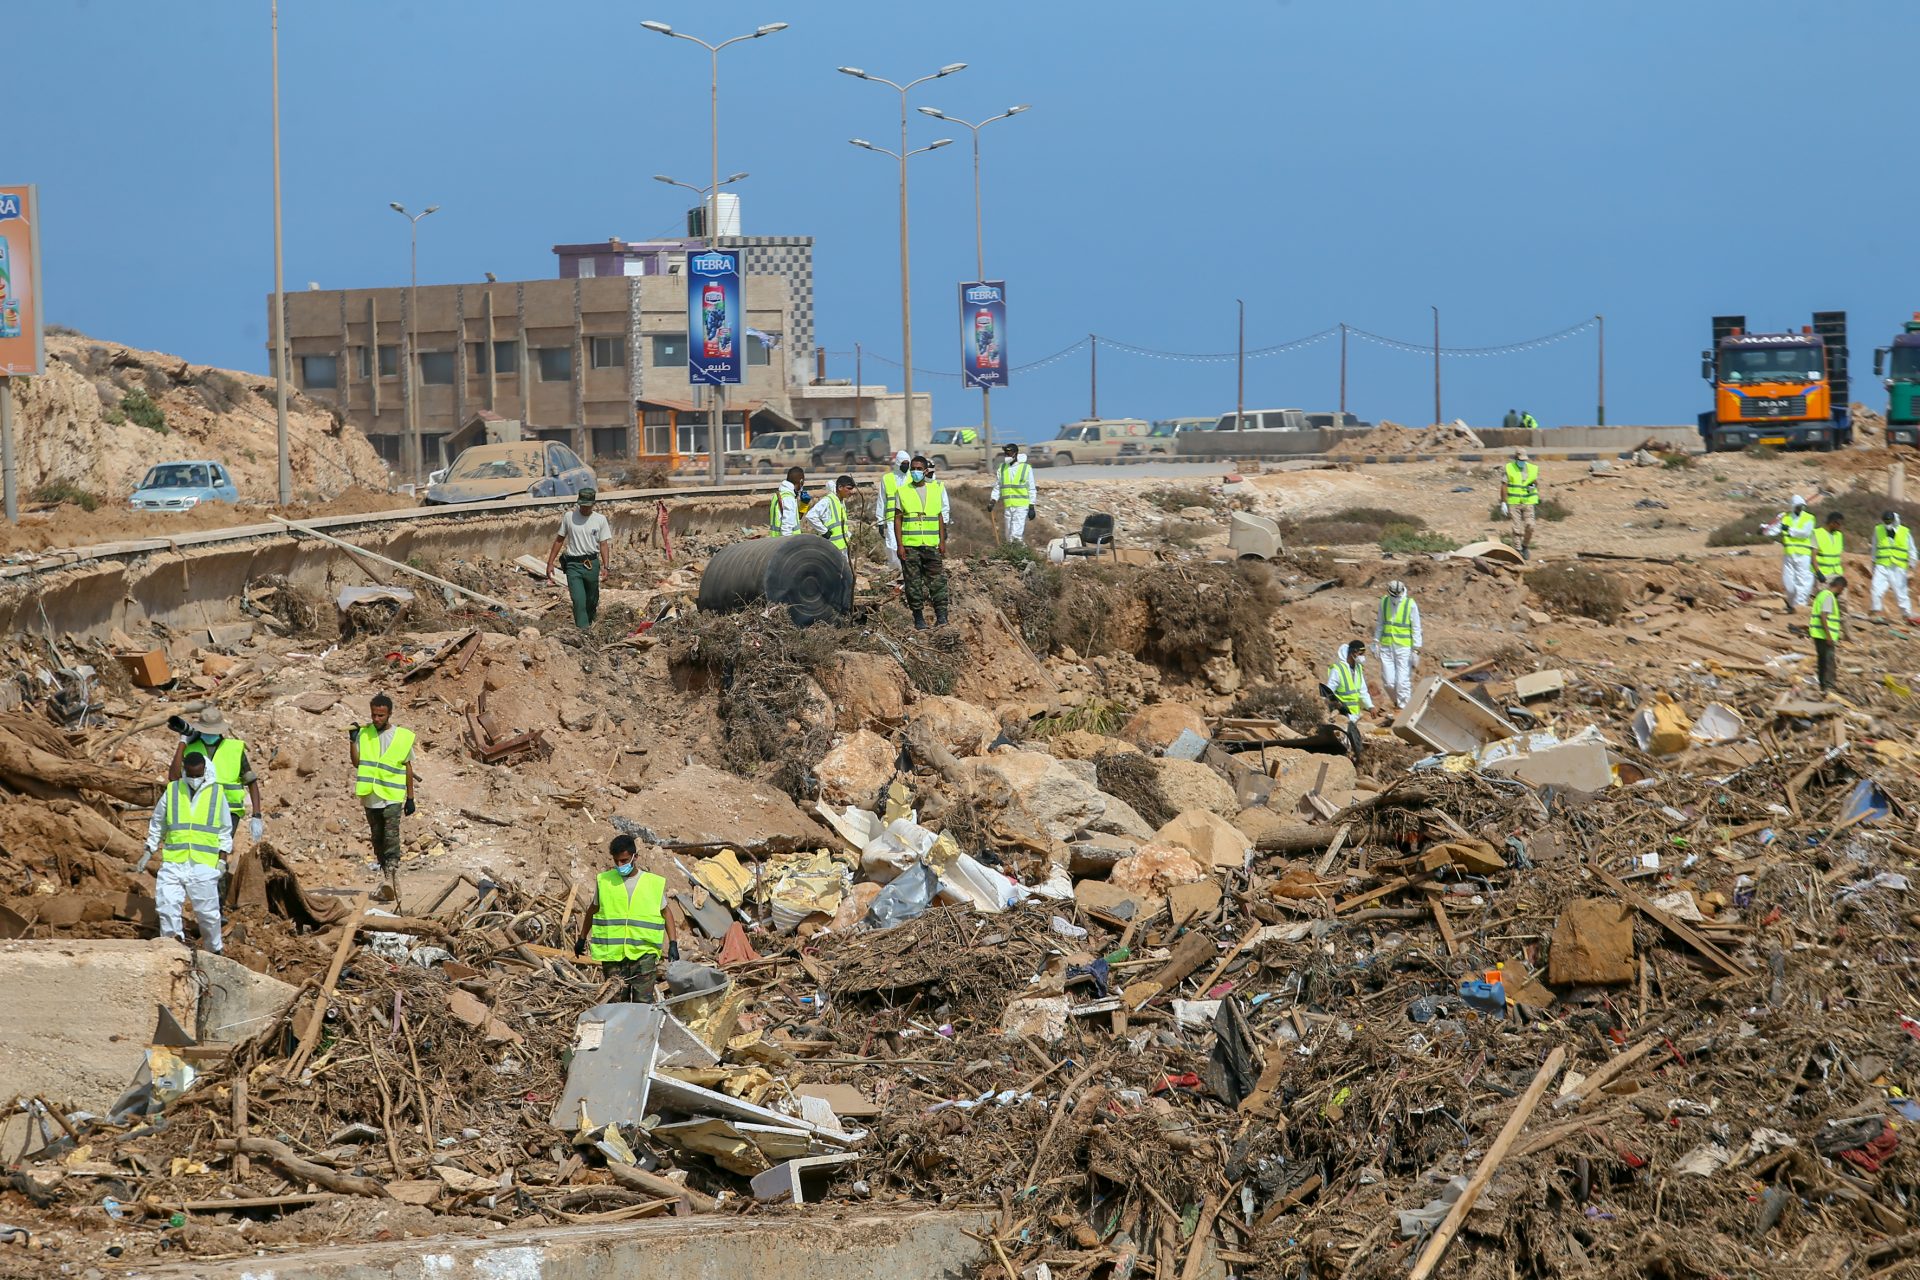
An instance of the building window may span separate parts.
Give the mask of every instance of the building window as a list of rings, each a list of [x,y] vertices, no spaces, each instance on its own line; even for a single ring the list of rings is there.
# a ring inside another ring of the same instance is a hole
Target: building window
[[[597,369],[624,367],[626,363],[626,340],[624,336],[597,337],[590,338],[591,352],[591,367]]]
[[[487,344],[483,342],[468,342],[467,351],[470,376],[484,377],[487,372],[486,362]]]
[[[746,345],[747,365],[752,366],[766,366],[770,364],[772,347],[756,335],[749,333]]]
[[[353,348],[355,374],[359,379],[366,380],[371,379],[371,351],[366,345],[360,345]]]
[[[453,352],[423,352],[419,354],[419,375],[422,385],[435,386],[452,385],[455,379],[455,358]]]
[[[573,369],[572,350],[569,346],[534,349],[540,381],[546,382],[564,382],[571,380]]]
[[[665,456],[673,452],[673,435],[672,414],[666,409],[646,409],[640,414],[644,430],[643,452],[653,456]]]
[[[594,278],[596,274],[596,260],[588,256],[577,259],[577,278]]]
[[[519,344],[511,340],[498,340],[493,343],[494,370],[496,374],[517,374],[519,367]]]
[[[688,361],[687,339],[686,335],[656,335],[652,337],[652,364],[656,367],[684,367]]]
[[[827,417],[822,419],[822,427],[824,431],[830,432],[837,429],[852,429],[855,425],[854,419],[850,417]]]
[[[307,389],[336,388],[338,384],[338,366],[336,357],[331,355],[298,357],[302,386]]]
[[[628,429],[624,427],[597,427],[590,430],[592,455],[596,458],[626,458],[628,454]]]
[[[397,377],[399,373],[399,345],[387,344],[378,346],[379,374],[383,377]]]

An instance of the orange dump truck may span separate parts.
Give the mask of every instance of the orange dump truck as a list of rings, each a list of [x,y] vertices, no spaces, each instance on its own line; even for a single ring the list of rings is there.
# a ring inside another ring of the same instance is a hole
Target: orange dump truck
[[[1735,450],[1754,445],[1834,449],[1851,439],[1845,312],[1815,312],[1812,324],[1795,333],[1749,333],[1744,316],[1718,316],[1713,319],[1713,348],[1702,353],[1702,377],[1714,386],[1714,408],[1699,416],[1699,430],[1708,451]]]

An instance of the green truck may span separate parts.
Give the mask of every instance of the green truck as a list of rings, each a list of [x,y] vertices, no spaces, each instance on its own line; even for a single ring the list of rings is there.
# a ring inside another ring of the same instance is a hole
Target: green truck
[[[1887,418],[1887,444],[1920,445],[1920,312],[1915,312],[1912,319],[1905,323],[1903,332],[1895,337],[1891,347],[1876,349],[1873,368],[1875,376],[1883,376],[1890,397]]]

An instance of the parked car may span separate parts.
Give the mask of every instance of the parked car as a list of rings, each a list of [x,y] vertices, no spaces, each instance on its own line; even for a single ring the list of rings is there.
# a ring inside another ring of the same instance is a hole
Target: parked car
[[[221,463],[211,460],[187,460],[157,463],[150,468],[130,497],[131,509],[138,511],[182,511],[191,509],[205,502],[237,503],[238,493],[230,472]]]
[[[806,466],[810,460],[812,441],[810,432],[775,432],[763,433],[751,440],[745,450],[729,452],[723,457],[727,470],[754,472],[761,474],[783,473],[793,465]]]
[[[893,451],[887,431],[879,428],[837,428],[828,432],[822,444],[813,448],[809,456],[810,465],[815,468],[835,467],[845,470],[864,464],[889,465]]]
[[[1236,415],[1233,411],[1220,415],[1215,430],[1230,431],[1236,430],[1236,416],[1239,420],[1238,429],[1243,431],[1266,430],[1304,430],[1309,428],[1308,415],[1298,408],[1280,409],[1248,410]]]
[[[1167,454],[1175,452],[1175,439],[1180,435],[1198,431],[1206,431],[1214,429],[1216,421],[1213,417],[1201,418],[1188,417],[1154,421],[1148,437],[1148,453]]]
[[[1033,445],[1029,450],[1030,461],[1035,465],[1045,466],[1111,462],[1120,457],[1146,454],[1152,428],[1141,419],[1092,419],[1064,425],[1054,439]]]
[[[933,431],[931,439],[923,451],[938,471],[944,472],[967,466],[985,467],[989,464],[991,451],[977,428],[944,428]],[[974,437],[970,441],[964,438],[968,433]]]
[[[1312,412],[1305,415],[1309,427],[1323,429],[1363,429],[1370,428],[1372,424],[1362,420],[1352,413],[1340,412]]]
[[[440,479],[428,486],[423,501],[431,506],[476,502],[523,495],[538,497],[571,496],[583,488],[596,487],[595,473],[569,448],[554,442],[523,440],[518,442],[472,446],[462,451]]]

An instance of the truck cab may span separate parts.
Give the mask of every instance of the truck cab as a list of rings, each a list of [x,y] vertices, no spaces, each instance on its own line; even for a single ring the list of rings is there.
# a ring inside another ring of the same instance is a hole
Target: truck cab
[[[1702,353],[1701,376],[1714,387],[1714,409],[1699,416],[1699,430],[1708,451],[1735,450],[1754,445],[1831,449],[1850,441],[1845,312],[1821,312],[1797,333],[1748,333],[1742,316],[1714,317],[1714,347]]]
[[[1920,312],[1915,312],[1912,319],[1905,323],[1903,332],[1895,337],[1890,347],[1876,349],[1873,370],[1875,376],[1884,376],[1884,385],[1889,394],[1886,435],[1888,445],[1901,444],[1920,447]]]

